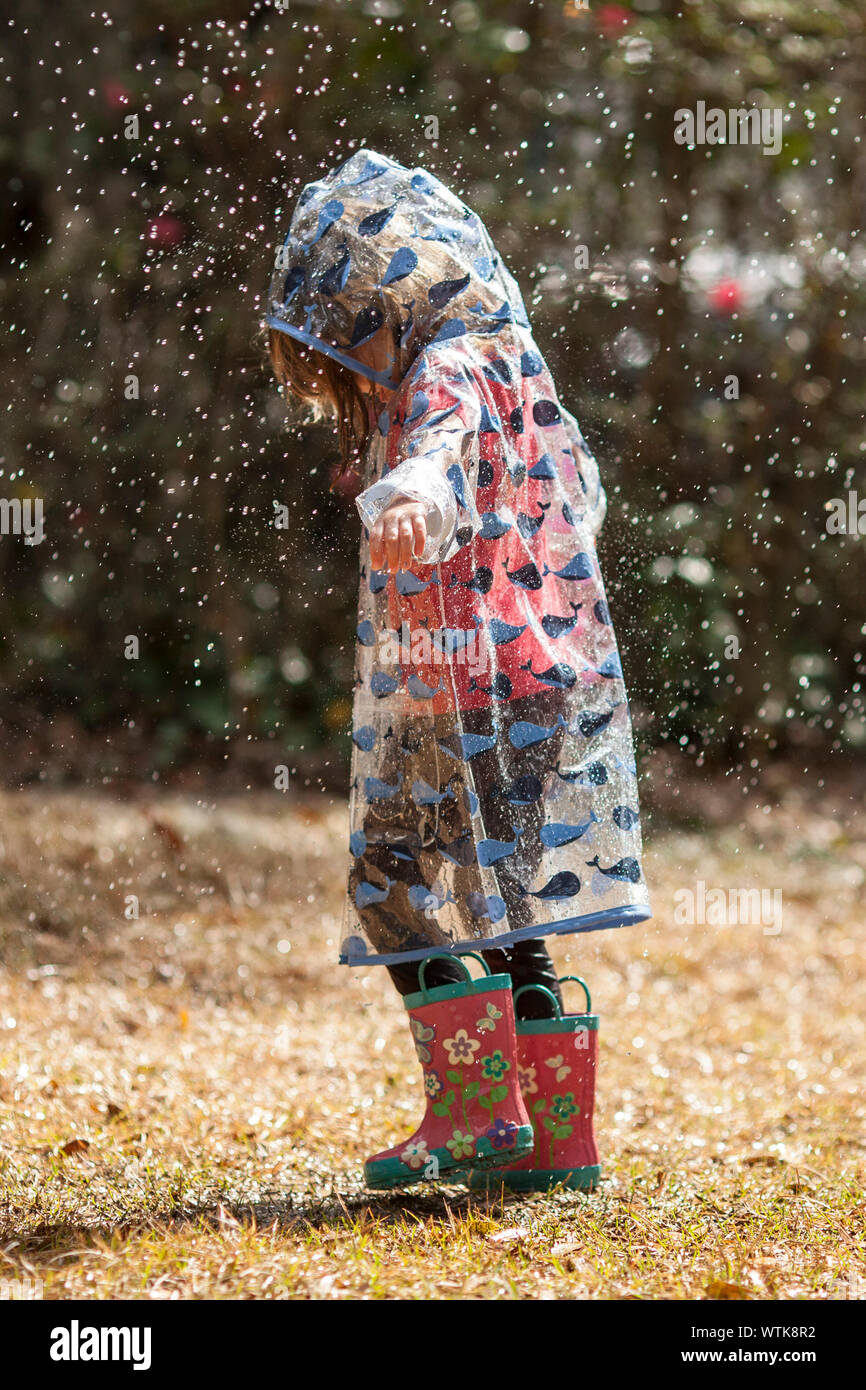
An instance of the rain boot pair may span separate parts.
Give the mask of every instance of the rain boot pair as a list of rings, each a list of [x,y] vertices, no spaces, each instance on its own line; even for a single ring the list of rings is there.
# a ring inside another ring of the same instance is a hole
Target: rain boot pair
[[[365,1178],[369,1188],[390,1188],[423,1180],[448,1179],[475,1187],[505,1186],[515,1190],[545,1190],[557,1185],[590,1188],[596,1186],[600,1172],[592,1127],[598,1022],[585,985],[587,1013],[563,1017],[554,994],[542,985],[525,985],[512,996],[510,975],[490,975],[486,963],[477,955],[485,974],[473,981],[461,957],[446,956],[465,970],[465,981],[428,990],[424,974],[431,955],[419,967],[420,992],[404,997],[416,1050],[423,1069],[427,1109],[421,1125],[410,1138],[366,1161]],[[552,1017],[515,1023],[514,1002],[528,988],[540,991],[552,1005]]]

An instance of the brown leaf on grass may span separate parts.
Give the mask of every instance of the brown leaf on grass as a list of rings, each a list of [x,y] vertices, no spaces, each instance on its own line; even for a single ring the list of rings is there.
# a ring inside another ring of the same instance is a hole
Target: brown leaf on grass
[[[500,1229],[487,1237],[487,1242],[502,1245],[514,1244],[525,1239],[528,1233],[522,1228],[516,1227]]]
[[[151,814],[148,818],[152,828],[165,842],[174,853],[178,853],[184,848],[184,842],[177,830],[166,821],[162,820]]]
[[[753,1154],[742,1156],[739,1160],[742,1164],[750,1166],[765,1164],[769,1166],[784,1165],[788,1161],[775,1154],[765,1153],[767,1154]]]
[[[90,1141],[80,1138],[75,1138],[60,1146],[58,1154],[65,1156],[72,1156],[87,1151],[90,1146]]]
[[[749,1300],[755,1297],[754,1292],[742,1286],[732,1282],[718,1280],[710,1282],[705,1291],[707,1299],[718,1300]]]
[[[583,1243],[572,1241],[562,1241],[554,1244],[550,1251],[551,1258],[562,1265],[566,1271],[572,1272],[577,1268],[579,1257],[584,1248]]]
[[[550,1252],[553,1257],[558,1258],[562,1256],[584,1248],[584,1243],[572,1240],[566,1240],[555,1243],[551,1248]]]

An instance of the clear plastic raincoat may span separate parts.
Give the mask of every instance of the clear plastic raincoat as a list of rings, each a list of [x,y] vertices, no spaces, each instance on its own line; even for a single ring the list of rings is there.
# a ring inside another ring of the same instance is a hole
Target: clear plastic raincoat
[[[607,507],[596,463],[573,417],[563,407],[532,334],[519,289],[500,259],[482,222],[433,175],[364,149],[301,193],[275,268],[266,322],[362,373],[374,382],[373,427],[357,504],[362,520],[351,783],[350,868],[341,961],[353,965],[402,962],[435,951],[505,946],[519,939],[623,925],[651,915],[642,869],[637,783],[627,696],[594,543]],[[394,577],[370,568],[368,529],[396,496],[423,501],[429,538],[420,564]],[[362,368],[352,353],[386,325],[394,348],[390,372]]]

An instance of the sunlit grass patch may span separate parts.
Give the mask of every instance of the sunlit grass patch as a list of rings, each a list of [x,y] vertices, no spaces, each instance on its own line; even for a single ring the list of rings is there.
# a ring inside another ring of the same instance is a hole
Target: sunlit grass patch
[[[597,1127],[605,1177],[599,1192],[489,1197],[448,1186],[373,1195],[362,1188],[363,1158],[410,1132],[420,1114],[421,1086],[401,1006],[383,973],[337,968],[345,809],[315,799],[299,808],[275,798],[229,799],[214,818],[177,796],[119,809],[108,798],[6,797],[0,928],[6,967],[0,978],[0,1277],[39,1277],[46,1296],[158,1298],[845,1298],[865,1293],[866,965],[856,870],[866,864],[866,844],[857,821],[847,827],[845,858],[802,857],[802,843],[826,840],[824,821],[808,824],[803,806],[741,828],[657,833],[648,858],[656,920],[644,927],[555,942],[558,962],[588,976],[602,1024]],[[708,882],[783,885],[787,896],[783,931],[772,938],[755,926],[677,926],[672,895],[699,872]],[[157,905],[137,920],[125,919],[121,901],[140,876]],[[39,921],[29,926],[20,906],[39,903]]]

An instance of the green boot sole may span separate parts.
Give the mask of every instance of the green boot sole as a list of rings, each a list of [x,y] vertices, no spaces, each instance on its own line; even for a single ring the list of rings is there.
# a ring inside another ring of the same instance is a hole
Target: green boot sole
[[[495,1190],[504,1187],[510,1191],[524,1192],[537,1191],[548,1191],[559,1186],[574,1190],[594,1190],[599,1184],[601,1173],[601,1165],[594,1165],[568,1170],[515,1170],[491,1169],[484,1171],[474,1168],[464,1170],[466,1184],[471,1189]]]
[[[431,1150],[427,1162],[416,1170],[410,1170],[398,1156],[364,1164],[365,1185],[374,1190],[406,1186],[422,1181],[444,1180],[447,1176],[460,1174],[462,1182],[467,1171],[465,1160],[456,1158],[446,1147]],[[504,1152],[501,1148],[495,1148],[485,1135],[476,1140],[476,1152],[473,1162],[473,1171],[502,1164]],[[505,1151],[512,1160],[516,1161],[532,1152],[534,1145],[534,1132],[531,1125],[519,1126],[515,1144],[512,1149]],[[430,1172],[430,1160],[435,1160],[434,1172]]]

